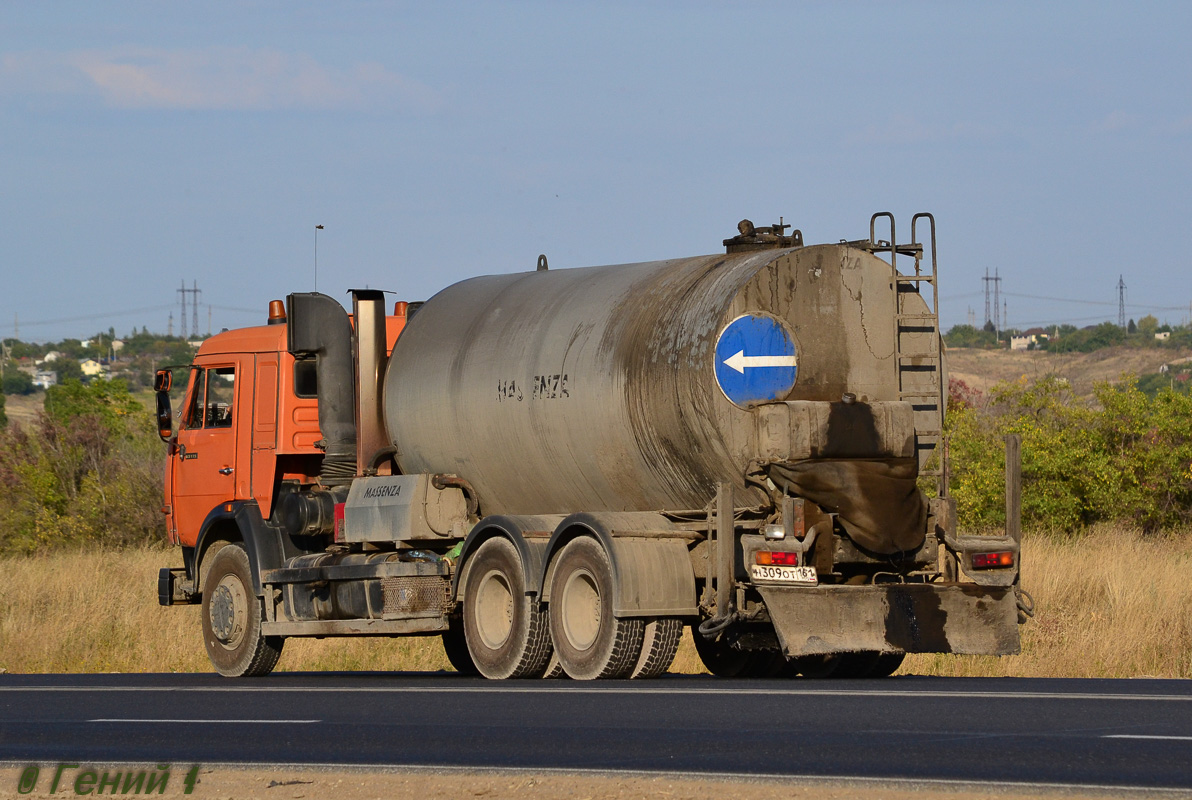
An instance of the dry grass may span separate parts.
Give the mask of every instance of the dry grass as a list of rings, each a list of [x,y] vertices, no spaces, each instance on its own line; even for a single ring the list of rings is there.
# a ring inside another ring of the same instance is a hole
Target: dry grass
[[[1045,351],[1017,351],[958,348],[949,349],[947,357],[950,377],[962,380],[973,388],[985,391],[998,382],[1016,380],[1024,376],[1034,381],[1050,373],[1069,379],[1076,395],[1085,396],[1092,394],[1094,383],[1102,381],[1116,382],[1125,374],[1139,375],[1156,372],[1164,364],[1192,355],[1187,349],[1139,348],[1120,346],[1097,350],[1090,353],[1053,353]]]
[[[1034,595],[1038,608],[1036,619],[1023,628],[1023,655],[1003,658],[936,655],[908,657],[902,673],[950,675],[1106,677],[1192,677],[1192,536],[1150,537],[1104,527],[1076,540],[1037,536],[1024,542],[1024,586]],[[156,605],[156,569],[181,562],[176,552],[157,547],[121,551],[95,551],[0,559],[0,668],[8,672],[211,672],[202,646],[197,606],[166,608]],[[396,639],[289,640],[278,669],[297,671],[377,670],[382,671],[431,671],[449,668],[437,637]],[[688,636],[671,671],[683,673],[703,672]]]

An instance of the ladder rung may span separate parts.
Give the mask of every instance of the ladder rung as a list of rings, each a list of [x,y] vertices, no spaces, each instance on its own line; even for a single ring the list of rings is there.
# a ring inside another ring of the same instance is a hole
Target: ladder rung
[[[930,321],[935,322],[937,319],[936,315],[932,314],[909,314],[901,313],[897,315],[897,319],[902,320]]]
[[[909,283],[920,282],[935,283],[935,276],[924,274],[912,276],[906,275],[900,275],[896,276],[896,281]]]

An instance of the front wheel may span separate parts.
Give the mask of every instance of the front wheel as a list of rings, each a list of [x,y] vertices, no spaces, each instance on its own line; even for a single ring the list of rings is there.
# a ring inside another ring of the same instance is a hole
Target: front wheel
[[[244,546],[230,543],[217,551],[206,571],[203,588],[202,617],[204,641],[209,658],[220,674],[229,677],[255,677],[269,674],[278,662],[284,641],[282,637],[262,636],[263,607],[252,587],[251,568]]]

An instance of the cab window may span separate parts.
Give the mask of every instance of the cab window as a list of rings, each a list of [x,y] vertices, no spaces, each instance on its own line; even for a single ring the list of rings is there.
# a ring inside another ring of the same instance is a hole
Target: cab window
[[[195,385],[185,422],[185,426],[190,429],[230,428],[232,426],[235,395],[235,367],[219,367],[206,369],[196,369]]]
[[[199,368],[192,368],[193,382],[193,389],[190,401],[180,427],[188,429],[198,429],[202,427],[203,411],[205,400],[206,370]]]

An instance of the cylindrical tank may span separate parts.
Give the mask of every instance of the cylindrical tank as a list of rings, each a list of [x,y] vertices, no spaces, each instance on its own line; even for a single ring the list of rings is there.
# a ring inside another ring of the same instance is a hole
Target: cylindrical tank
[[[899,400],[898,374],[894,357],[894,287],[890,265],[865,250],[843,245],[821,245],[633,264],[478,277],[448,287],[430,299],[410,321],[395,346],[385,380],[384,403],[387,428],[403,472],[457,473],[473,483],[485,515],[695,509],[707,505],[718,481],[730,481],[747,500],[743,473],[758,449],[753,407],[766,401],[801,400],[837,402],[848,392],[861,402]],[[742,316],[779,332],[794,352],[793,384],[756,398],[732,382],[767,364],[753,359],[775,355],[742,351],[735,365],[730,364],[736,344],[717,345]]]

